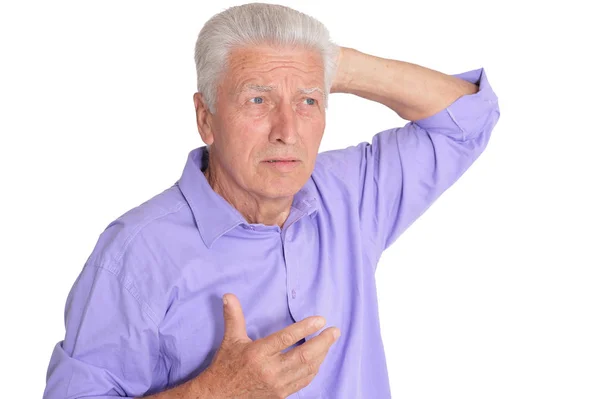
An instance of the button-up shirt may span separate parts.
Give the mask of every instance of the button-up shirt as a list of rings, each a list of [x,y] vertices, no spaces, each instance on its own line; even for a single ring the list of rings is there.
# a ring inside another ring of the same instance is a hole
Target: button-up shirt
[[[209,160],[206,146],[191,150],[181,176],[172,186],[111,222],[100,236],[68,296],[65,313],[66,335],[54,348],[47,374],[46,399],[133,397],[164,391],[196,376],[209,365],[222,340],[224,328],[222,295],[231,291],[239,298],[244,312],[248,336],[253,340],[265,337],[307,317],[319,314],[326,319],[326,326],[286,350],[310,340],[330,325],[341,329],[341,336],[332,346],[313,381],[290,398],[390,398],[390,389],[378,314],[375,273],[380,255],[481,155],[500,116],[497,100],[483,68],[453,75],[479,85],[478,93],[463,96],[433,116],[375,134],[370,141],[349,148],[319,153],[311,176],[294,198],[289,215],[283,227],[248,223],[240,213],[212,189],[202,172]]]

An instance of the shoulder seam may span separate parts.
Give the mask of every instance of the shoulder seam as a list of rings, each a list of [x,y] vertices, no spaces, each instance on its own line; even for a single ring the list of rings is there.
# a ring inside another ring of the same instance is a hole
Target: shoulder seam
[[[149,224],[154,221],[176,212],[180,210],[186,202],[182,201],[176,204],[175,208],[171,210],[163,211],[163,213],[156,216],[149,217],[138,224],[128,237],[124,241],[123,245],[120,251],[116,255],[113,259],[116,263],[120,262],[131,242],[140,231]]]
[[[115,276],[121,284],[138,303],[141,309],[146,316],[148,316],[156,328],[158,328],[158,321],[156,315],[149,305],[143,300],[133,281],[129,279],[122,273],[100,265],[95,264],[91,264],[87,267],[94,267],[101,270],[105,271]]]

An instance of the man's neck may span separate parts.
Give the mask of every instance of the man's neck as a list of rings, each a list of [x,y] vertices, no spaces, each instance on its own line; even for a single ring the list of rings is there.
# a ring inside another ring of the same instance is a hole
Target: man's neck
[[[282,228],[289,215],[293,198],[285,199],[268,200],[256,198],[233,184],[229,184],[225,179],[220,179],[219,174],[214,167],[209,167],[203,172],[211,188],[241,213],[248,223],[253,224],[276,225]]]

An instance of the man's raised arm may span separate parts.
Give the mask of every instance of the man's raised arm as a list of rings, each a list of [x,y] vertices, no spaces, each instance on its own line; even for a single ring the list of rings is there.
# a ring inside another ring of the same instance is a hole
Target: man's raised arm
[[[338,69],[330,93],[349,93],[384,104],[400,115],[403,119],[413,121],[426,118],[446,108],[461,96],[478,92],[478,86],[462,79],[414,64],[401,61],[382,58],[360,52],[354,49],[341,47],[338,59]]]

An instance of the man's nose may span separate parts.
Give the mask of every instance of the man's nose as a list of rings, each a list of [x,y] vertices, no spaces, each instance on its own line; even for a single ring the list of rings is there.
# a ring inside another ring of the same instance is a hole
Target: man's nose
[[[275,142],[280,141],[286,144],[295,144],[298,138],[296,114],[291,105],[281,105],[275,111],[273,115],[273,121],[270,136],[270,141]]]

